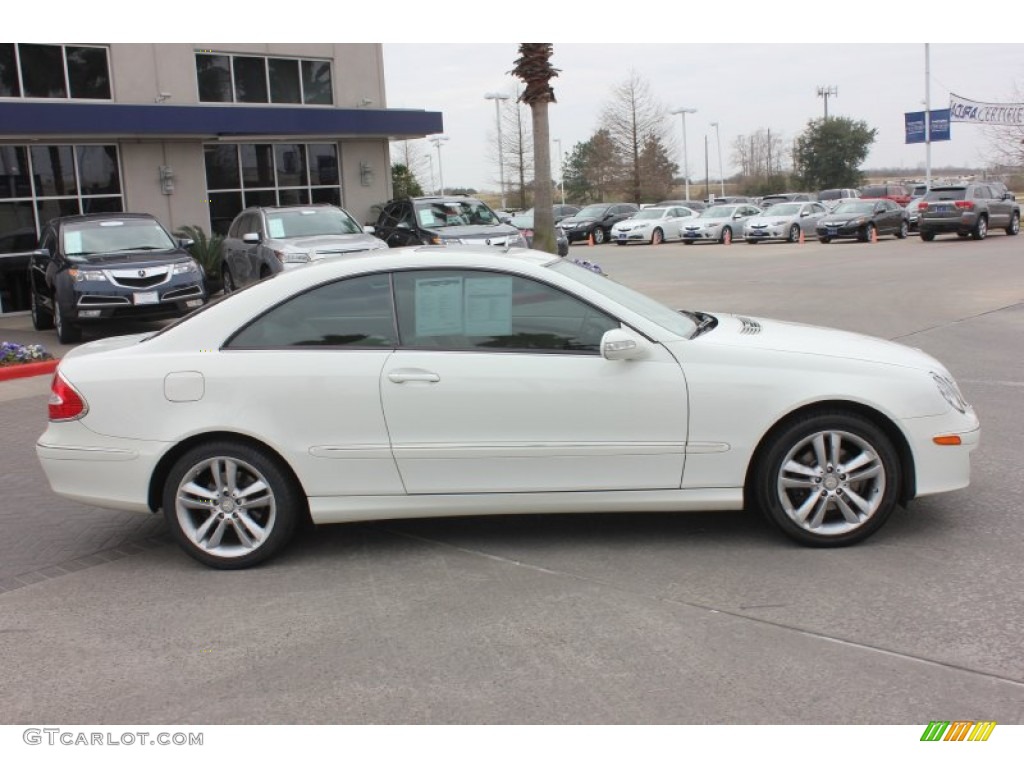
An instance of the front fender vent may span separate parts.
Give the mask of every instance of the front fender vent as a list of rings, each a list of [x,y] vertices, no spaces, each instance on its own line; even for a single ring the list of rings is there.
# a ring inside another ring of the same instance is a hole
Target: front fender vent
[[[742,323],[742,327],[739,333],[742,335],[752,335],[759,334],[763,328],[759,323],[752,319],[740,316],[736,318]]]

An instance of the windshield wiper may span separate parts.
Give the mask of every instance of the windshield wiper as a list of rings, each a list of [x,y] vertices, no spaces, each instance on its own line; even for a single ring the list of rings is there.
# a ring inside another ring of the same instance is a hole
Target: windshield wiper
[[[114,253],[130,251],[140,251],[163,250],[171,250],[168,248],[159,247],[157,246],[145,245],[143,246],[137,246],[115,249],[105,252],[110,253]]]

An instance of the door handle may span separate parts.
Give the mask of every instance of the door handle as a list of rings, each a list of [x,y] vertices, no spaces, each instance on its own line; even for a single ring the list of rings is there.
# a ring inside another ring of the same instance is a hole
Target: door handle
[[[435,373],[421,369],[398,369],[388,373],[388,379],[392,382],[398,384],[410,382],[435,383],[440,381],[440,376]]]

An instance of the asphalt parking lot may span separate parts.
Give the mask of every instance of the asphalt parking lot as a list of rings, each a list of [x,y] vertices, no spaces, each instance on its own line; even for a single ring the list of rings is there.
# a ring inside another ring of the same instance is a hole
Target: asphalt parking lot
[[[354,524],[303,532],[286,552],[266,566],[242,572],[214,572],[189,559],[171,543],[161,518],[89,508],[52,495],[34,456],[34,442],[45,426],[47,379],[0,382],[0,723],[856,723],[927,724],[930,720],[980,719],[1024,724],[1024,578],[1020,564],[1024,543],[1019,435],[1024,434],[1024,239],[997,234],[980,242],[953,239],[756,245],[573,246],[569,257],[594,260],[613,277],[677,307],[772,317],[869,333],[921,348],[945,362],[980,415],[983,431],[970,489],[914,502],[868,542],[845,550],[809,550],[791,544],[756,516],[742,513],[485,517]],[[32,333],[27,317],[0,318],[2,340],[56,344],[52,332]]]

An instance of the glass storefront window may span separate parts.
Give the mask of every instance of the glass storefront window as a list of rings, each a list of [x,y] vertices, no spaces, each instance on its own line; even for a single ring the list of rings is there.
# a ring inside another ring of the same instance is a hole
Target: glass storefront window
[[[65,81],[63,53],[60,45],[19,44],[19,49],[24,95],[29,98],[67,98],[67,93]]]
[[[333,104],[333,99],[330,64],[329,62],[308,61],[302,61],[303,89],[306,104]]]
[[[233,98],[230,65],[230,56],[216,55],[196,54],[196,66],[200,101],[207,102],[232,102]]]
[[[330,60],[317,60],[274,58],[249,55],[233,55],[196,52],[196,71],[200,102],[268,103],[283,104],[333,105],[332,66]]]
[[[233,66],[236,101],[247,103],[267,103],[268,99],[267,88],[267,75],[266,60],[261,57],[252,57],[234,56],[233,61]]]
[[[77,190],[73,151],[71,145],[54,145],[50,146],[31,146],[31,155],[35,193],[36,197],[45,197],[75,195]]]
[[[25,44],[0,44],[0,97],[15,97],[55,99],[111,100],[111,88],[107,48],[96,46]]]
[[[241,149],[243,186],[248,187],[275,187],[273,160],[273,144],[241,144]]]
[[[26,148],[22,146],[0,146],[0,199],[30,197],[32,193],[29,173],[28,154]]]
[[[80,146],[77,148],[79,173],[81,178],[81,191],[83,195],[116,194],[121,192],[116,148],[112,146]]]
[[[21,93],[17,68],[17,61],[15,53],[15,43],[0,43],[0,97],[19,97]]]
[[[106,49],[93,47],[67,46],[65,51],[68,68],[68,74],[71,98],[109,100],[111,96],[109,75]]]
[[[241,187],[238,152],[238,146],[234,144],[224,144],[220,145],[206,145],[205,150],[205,160],[207,189],[233,189]]]
[[[282,59],[272,59],[268,59],[271,102],[276,103],[300,104],[302,100],[298,60]]]

